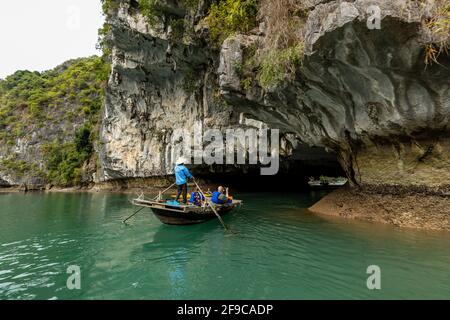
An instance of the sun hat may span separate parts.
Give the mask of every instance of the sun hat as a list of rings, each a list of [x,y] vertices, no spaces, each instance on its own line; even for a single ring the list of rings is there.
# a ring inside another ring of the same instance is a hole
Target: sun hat
[[[176,165],[180,165],[185,163],[186,161],[184,157],[179,157],[176,162]]]

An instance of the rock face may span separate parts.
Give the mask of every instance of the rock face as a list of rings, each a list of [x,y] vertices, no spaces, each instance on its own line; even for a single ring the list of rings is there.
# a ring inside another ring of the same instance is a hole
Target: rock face
[[[171,140],[173,130],[183,128],[191,130],[196,122],[200,121],[205,129],[212,128],[224,131],[228,128],[259,128],[263,127],[278,128],[281,119],[268,112],[262,110],[251,117],[247,114],[253,107],[261,109],[260,101],[241,99],[246,95],[236,90],[229,94],[230,85],[238,86],[241,80],[232,78],[234,58],[239,56],[242,44],[237,42],[234,48],[226,48],[232,39],[225,42],[221,53],[204,42],[207,35],[203,34],[202,23],[207,7],[200,1],[198,11],[189,13],[190,17],[186,20],[193,21],[196,32],[194,36],[176,40],[171,39],[171,28],[162,22],[150,28],[143,16],[133,9],[133,2],[123,1],[119,9],[110,17],[112,44],[112,71],[108,86],[105,111],[101,135],[103,149],[100,154],[103,170],[103,181],[125,178],[138,178],[171,174],[173,167],[172,150],[174,146]],[[326,166],[336,167],[336,156],[326,152],[322,146],[308,146],[296,133],[295,124],[284,123],[282,130],[282,143],[289,147],[284,151],[284,155],[292,155],[297,146],[303,152],[293,158],[315,164],[319,158]],[[164,8],[167,15],[172,15],[177,7],[168,7]],[[258,36],[253,36],[246,43],[254,42]],[[235,82],[227,85],[227,79]],[[226,55],[227,50],[232,57]]]
[[[196,120],[209,121],[219,126],[228,124],[231,116],[231,108],[213,103],[214,95],[214,67],[208,65],[208,57],[203,48],[191,43],[170,43],[168,27],[162,26],[157,30],[150,30],[143,16],[137,13],[130,15],[132,8],[131,3],[124,3],[111,21],[114,46],[112,52],[112,70],[107,92],[107,97],[101,136],[104,148],[101,155],[104,171],[104,179],[131,178],[163,175],[171,171],[173,159],[169,158],[171,145],[170,140],[172,132],[178,127],[191,128]],[[214,119],[211,114],[217,114]]]
[[[339,154],[340,162],[354,186],[389,184],[439,186],[448,185],[450,170],[450,152],[448,141],[450,106],[450,81],[449,56],[441,55],[440,65],[426,66],[424,62],[424,44],[432,40],[422,25],[421,7],[411,1],[356,1],[352,2],[329,2],[316,6],[310,15],[306,27],[305,47],[307,56],[296,80],[265,94],[259,94],[239,92],[239,83],[232,71],[220,77],[222,91],[230,102],[237,96],[259,104],[260,108],[248,108],[247,113],[256,118],[273,119],[270,124],[295,133],[305,142],[311,145],[325,146]],[[226,61],[242,59],[236,42],[244,43],[239,36],[225,42],[222,52],[223,70],[231,70]],[[379,5],[381,14],[381,29],[369,30],[367,26],[368,8],[374,4]]]
[[[0,178],[0,187],[9,187],[10,185],[11,184],[6,181]]]
[[[206,42],[207,32],[203,22],[207,7],[202,0],[195,12],[185,13],[175,4],[167,5],[165,14],[187,14],[195,33],[177,40],[173,40],[171,27],[163,20],[151,28],[136,8],[136,1],[122,1],[119,11],[111,13],[112,71],[109,83],[101,136],[102,142],[101,159],[103,167],[103,180],[156,176],[172,173],[173,160],[170,155],[173,145],[169,139],[175,128],[192,128],[196,121],[201,121],[205,127],[223,129],[237,127],[245,128],[263,126],[280,129],[284,143],[289,146],[284,160],[308,158],[320,166],[336,157],[354,187],[413,186],[431,192],[447,188],[450,180],[450,57],[444,53],[439,56],[439,63],[425,65],[425,44],[449,41],[448,37],[437,39],[424,24],[434,11],[435,1],[393,0],[319,1],[305,1],[309,15],[303,31],[305,35],[305,58],[294,79],[288,80],[274,88],[264,90],[257,84],[243,89],[242,80],[235,67],[243,61],[245,48],[264,45],[265,30],[263,25],[249,34],[238,34],[227,39],[219,52]],[[380,10],[380,29],[368,28],[374,16],[373,5]]]
[[[450,110],[450,83],[449,56],[441,55],[440,65],[424,66],[423,44],[431,41],[430,36],[421,25],[421,6],[413,1],[356,1],[352,3],[330,3],[313,12],[311,20],[319,19],[316,15],[327,15],[327,23],[317,29],[308,29],[306,46],[310,55],[304,73],[306,77],[305,105],[319,114],[322,126],[321,141],[334,146],[341,156],[341,162],[354,184],[424,185],[434,187],[448,185],[450,174],[450,152],[448,139]],[[382,12],[381,30],[367,30],[365,12],[370,4],[378,4]]]

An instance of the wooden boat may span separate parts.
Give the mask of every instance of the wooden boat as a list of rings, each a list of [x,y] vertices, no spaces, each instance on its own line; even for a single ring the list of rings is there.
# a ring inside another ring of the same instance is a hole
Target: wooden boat
[[[217,218],[213,210],[209,204],[205,206],[198,206],[191,204],[183,205],[185,204],[176,204],[172,201],[162,200],[157,201],[147,200],[140,198],[132,200],[132,203],[137,206],[150,208],[155,215],[162,223],[170,225],[189,225],[202,223]],[[223,216],[242,204],[242,200],[233,200],[232,203],[221,205],[213,204],[215,209],[220,216]]]
[[[336,178],[332,179],[327,179],[315,180],[311,179],[308,183],[310,187],[317,188],[336,188],[344,186],[348,181],[348,179],[343,178]]]

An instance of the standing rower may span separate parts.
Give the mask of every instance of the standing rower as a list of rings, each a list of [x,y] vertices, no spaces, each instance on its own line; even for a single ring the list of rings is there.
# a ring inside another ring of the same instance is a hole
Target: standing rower
[[[181,195],[183,196],[183,203],[187,205],[187,184],[188,178],[193,179],[192,175],[184,164],[186,162],[184,158],[180,157],[177,161],[176,163],[175,172],[176,182],[178,189],[178,191],[176,199],[177,203]]]

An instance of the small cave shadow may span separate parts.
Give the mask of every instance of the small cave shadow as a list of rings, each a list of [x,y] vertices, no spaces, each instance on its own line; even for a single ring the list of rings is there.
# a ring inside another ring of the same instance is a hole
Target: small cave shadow
[[[320,166],[307,166],[300,164],[295,164],[273,176],[264,176],[260,174],[260,168],[253,168],[244,172],[240,171],[230,172],[221,172],[204,174],[201,171],[194,174],[213,190],[220,185],[228,187],[234,192],[289,192],[310,191],[311,189],[308,183],[310,176],[318,180],[320,176],[341,177],[347,176],[337,161],[334,165]]]

